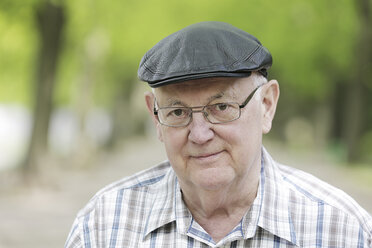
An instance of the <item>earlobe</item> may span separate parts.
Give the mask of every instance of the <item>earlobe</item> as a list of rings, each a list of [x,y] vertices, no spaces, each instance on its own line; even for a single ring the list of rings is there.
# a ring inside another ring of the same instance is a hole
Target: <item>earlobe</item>
[[[275,80],[271,80],[264,86],[265,88],[262,93],[263,95],[262,99],[263,109],[263,116],[262,131],[265,135],[267,133],[271,130],[272,122],[272,121],[275,115],[277,103],[278,101],[280,92],[279,91],[279,85],[277,81]]]
[[[151,116],[153,116],[154,101],[155,97],[153,93],[151,92],[145,92],[145,100],[147,108],[148,111]]]

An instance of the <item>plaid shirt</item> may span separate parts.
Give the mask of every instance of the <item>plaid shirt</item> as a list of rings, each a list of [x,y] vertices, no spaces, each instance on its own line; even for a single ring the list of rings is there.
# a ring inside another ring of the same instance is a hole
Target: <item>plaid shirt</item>
[[[250,209],[235,228],[224,238],[216,244],[210,236],[194,219],[182,200],[182,194],[175,174],[169,163],[165,162],[145,171],[141,172],[110,185],[96,194],[84,209],[80,211],[74,223],[64,248],[84,247],[235,247],[372,247],[372,217],[351,198],[343,192],[304,172],[275,163],[268,153],[263,148],[261,176],[257,196]]]

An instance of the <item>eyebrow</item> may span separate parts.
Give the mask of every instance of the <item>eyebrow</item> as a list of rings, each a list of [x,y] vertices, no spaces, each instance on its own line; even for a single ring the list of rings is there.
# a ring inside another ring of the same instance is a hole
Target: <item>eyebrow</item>
[[[166,99],[167,107],[171,107],[177,105],[185,106],[186,107],[189,105],[177,99],[175,99],[171,97],[167,101]],[[207,104],[208,104],[214,100],[219,99],[227,95],[229,95],[233,98],[235,98],[235,96],[230,94],[225,94],[227,93],[222,91],[214,95],[207,98]]]
[[[181,105],[186,106],[183,102],[179,101],[180,100],[170,98],[170,99],[167,100],[166,102],[167,102],[166,106],[169,107],[171,107],[177,105]]]
[[[236,99],[236,94],[232,91],[222,91],[218,93],[217,94],[212,96],[208,98],[208,104],[214,100],[223,98],[225,96],[231,98],[234,102]]]

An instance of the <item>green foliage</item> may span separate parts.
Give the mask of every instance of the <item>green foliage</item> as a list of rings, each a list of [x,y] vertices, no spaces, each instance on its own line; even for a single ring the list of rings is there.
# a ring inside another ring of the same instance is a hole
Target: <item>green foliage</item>
[[[33,17],[32,9],[30,4],[21,5],[19,1],[17,2],[3,1],[0,5],[0,91],[0,102],[19,102],[25,104],[30,104],[30,92],[32,88],[30,84],[30,78],[32,78],[34,72],[33,61],[35,52],[36,40],[36,36],[34,32],[34,27],[31,21]]]
[[[64,104],[70,102],[78,84],[87,74],[91,74],[87,80],[93,80],[98,97],[104,102],[109,102],[119,85],[135,79],[137,66],[143,54],[160,39],[181,28],[196,22],[211,20],[225,21],[244,29],[258,37],[273,54],[274,60],[272,74],[289,87],[305,101],[312,99],[320,101],[328,96],[335,84],[334,77],[348,77],[348,68],[353,61],[353,53],[354,37],[358,27],[352,0],[309,1],[287,0],[275,2],[266,0],[243,1],[239,0],[223,1],[203,1],[189,0],[160,2],[153,0],[136,1],[132,0],[121,1],[115,0],[109,2],[93,0],[82,0],[78,1],[68,0],[60,3],[66,7],[67,17],[64,50],[60,63],[56,96],[57,103]],[[0,59],[1,101],[18,101],[29,104],[37,44],[34,24],[34,10],[38,0],[18,1],[3,0],[0,5],[0,28],[1,32],[0,43],[1,61]]]

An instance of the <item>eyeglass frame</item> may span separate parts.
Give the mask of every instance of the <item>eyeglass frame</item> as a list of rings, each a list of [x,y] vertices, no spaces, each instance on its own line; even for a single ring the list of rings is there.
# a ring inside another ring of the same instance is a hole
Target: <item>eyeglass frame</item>
[[[203,106],[185,107],[179,107],[181,108],[190,109],[189,120],[186,124],[182,125],[169,125],[161,122],[158,114],[158,110],[162,109],[173,108],[173,107],[161,107],[155,108],[156,102],[156,97],[154,100],[154,106],[153,113],[156,117],[160,124],[170,127],[185,127],[189,125],[192,121],[193,113],[199,113],[197,112],[203,113],[204,118],[209,122],[212,124],[219,124],[228,123],[236,120],[240,118],[241,116],[241,109],[245,107],[250,101],[253,97],[256,92],[262,85],[259,85],[249,94],[245,101],[241,104],[240,104],[236,102],[224,102],[218,103],[216,104],[231,103],[238,104],[239,108],[239,116],[234,119],[228,121],[220,122],[212,122],[208,117],[208,112],[205,111],[205,108],[209,106],[216,105],[214,104],[208,104]],[[195,108],[199,109],[201,110],[194,110]]]

